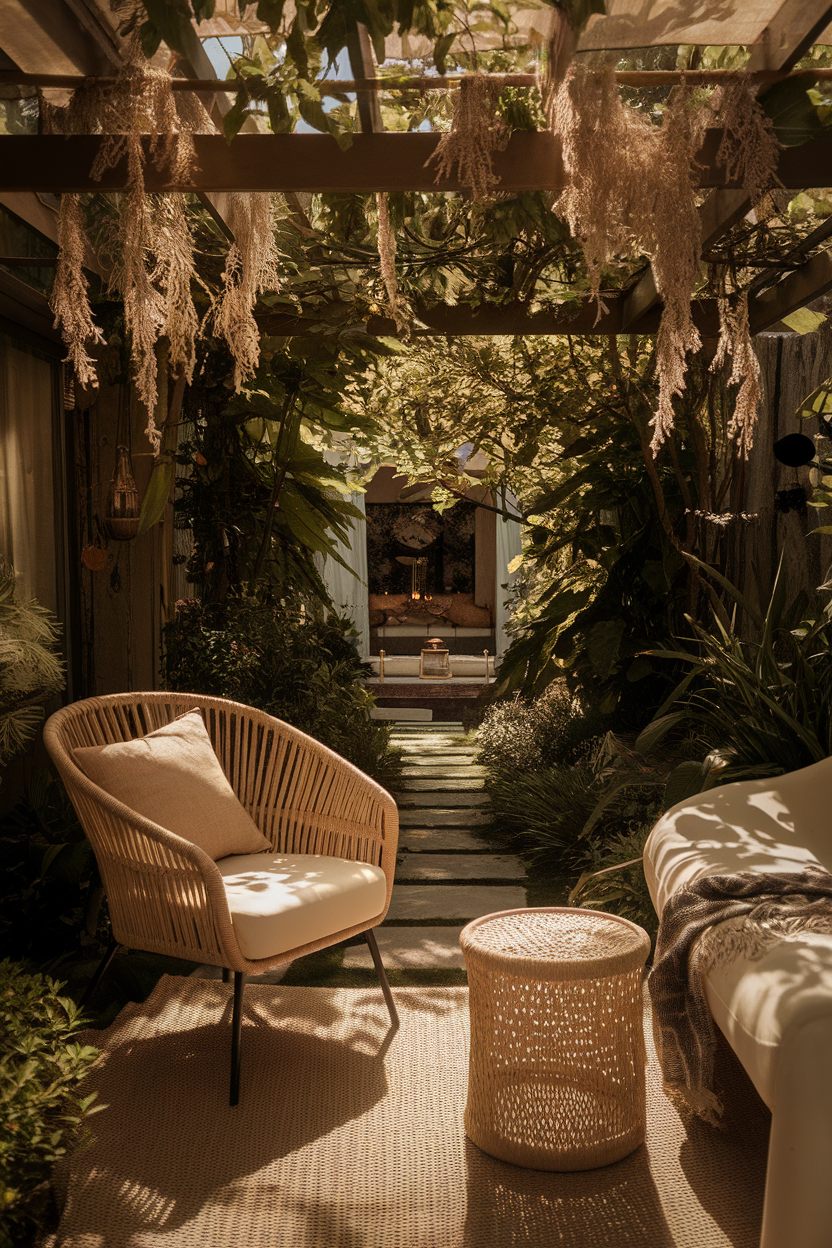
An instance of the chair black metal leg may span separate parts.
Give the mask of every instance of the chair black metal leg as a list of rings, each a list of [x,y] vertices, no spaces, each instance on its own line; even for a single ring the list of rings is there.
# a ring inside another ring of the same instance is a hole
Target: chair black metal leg
[[[393,1027],[398,1027],[400,1022],[390,987],[378,948],[373,929],[367,929],[363,934],[369,947],[377,975],[379,979]]]
[[[234,987],[234,997],[232,1021],[232,1042],[230,1096],[229,1102],[231,1106],[237,1106],[239,1099],[241,1052],[241,1036],[243,993],[245,981],[245,974],[241,972],[235,972]]]
[[[227,984],[230,980],[230,972],[229,968],[222,967],[222,982]]]
[[[92,996],[111,964],[117,952],[121,946],[118,942],[111,938],[107,950],[87,986],[80,1000],[79,1008],[83,1008]]]

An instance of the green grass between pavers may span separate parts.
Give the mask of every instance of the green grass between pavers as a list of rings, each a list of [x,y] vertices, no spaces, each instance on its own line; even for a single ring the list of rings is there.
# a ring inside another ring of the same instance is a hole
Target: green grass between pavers
[[[308,955],[292,964],[280,983],[287,985],[303,987],[343,987],[371,989],[380,985],[374,968],[347,968],[343,966],[344,944]],[[393,987],[462,986],[467,985],[467,972],[461,968],[409,968],[405,969],[387,969],[388,980]],[[349,944],[363,944],[363,938],[350,940]]]
[[[545,873],[538,868],[532,870],[526,882],[527,906],[532,907],[566,906],[568,902],[568,897],[571,890],[577,882],[577,876],[549,873]]]

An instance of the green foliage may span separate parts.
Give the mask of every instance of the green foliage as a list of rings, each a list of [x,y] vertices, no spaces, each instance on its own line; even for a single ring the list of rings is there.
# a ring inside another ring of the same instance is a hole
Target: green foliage
[[[73,1000],[59,995],[63,985],[43,976],[27,974],[23,968],[8,960],[0,961],[0,1247],[29,1244],[38,1233],[46,1231],[51,1212],[50,1172],[53,1165],[83,1139],[85,1122],[100,1108],[93,1093],[82,1097],[79,1086],[98,1055],[97,1050],[72,1039],[84,1020]]]
[[[640,862],[644,842],[661,810],[660,794],[669,767],[638,753],[611,734],[591,737],[598,724],[597,716],[582,717],[562,686],[551,689],[533,703],[505,702],[491,707],[478,734],[479,759],[489,770],[488,785],[496,828],[541,868],[580,877],[570,897],[570,904],[610,910],[634,921],[654,935],[657,923]],[[618,864],[632,864],[619,871]]]
[[[24,796],[4,819],[0,848],[0,947],[15,957],[41,963],[59,961],[82,951],[94,957],[108,935],[108,924],[102,909],[102,889],[94,855],[61,782],[43,768],[34,772]]]
[[[513,776],[503,775],[490,782],[488,786],[495,824],[535,859],[568,871],[579,869],[587,855],[588,847],[582,843],[583,831],[597,803],[599,796],[594,772],[590,764],[583,762],[569,767],[554,766]]]
[[[772,121],[778,141],[783,147],[798,146],[823,136],[827,131],[830,123],[828,102],[822,93],[816,90],[816,81],[810,73],[803,76],[786,79],[774,85],[761,95],[760,102],[765,112]]]
[[[570,896],[570,904],[612,912],[626,918],[644,928],[654,941],[658,928],[658,919],[647,886],[642,862],[643,848],[652,825],[645,824],[628,831],[619,831],[602,843],[593,845],[585,870]]]
[[[349,622],[308,609],[297,597],[278,600],[244,594],[228,598],[222,606],[189,601],[179,602],[176,617],[164,630],[163,676],[167,688],[230,698],[263,710],[323,742],[388,788],[396,783],[401,757],[389,747],[390,726],[368,719],[373,700],[360,681],[364,670],[352,643]]]
[[[53,615],[34,600],[18,601],[15,596],[15,579],[13,571],[0,559],[0,768],[30,744],[44,716],[44,704],[49,696],[64,689],[63,663],[54,652],[59,640],[59,627]]]
[[[654,747],[666,736],[686,729],[691,736],[691,751],[696,758],[670,775],[668,792],[677,801],[721,783],[787,773],[832,755],[832,618],[829,608],[814,622],[802,619],[808,605],[804,593],[790,601],[782,560],[765,616],[760,617],[734,588],[729,587],[750,636],[742,635],[735,618],[726,624],[716,618],[712,632],[690,619],[696,650],[657,650],[654,656],[688,668],[684,680],[662,706],[658,717],[647,729]]]
[[[245,54],[234,58],[228,77],[240,85],[235,102],[224,120],[227,137],[232,140],[250,114],[266,114],[275,131],[291,130],[300,119],[321,132],[331,133],[342,146],[348,145],[356,108],[344,102],[334,108],[324,109],[317,84],[333,67],[359,22],[368,31],[379,65],[385,61],[384,40],[395,31],[423,36],[434,44],[434,63],[442,74],[448,66],[474,68],[492,61],[504,72],[518,64],[524,66],[535,56],[532,42],[517,37],[516,9],[541,10],[539,0],[527,0],[510,11],[501,0],[458,0],[454,5],[441,0],[314,0],[307,4],[287,6],[283,0],[259,0],[256,17],[270,27],[270,33],[246,41]],[[163,39],[171,49],[185,56],[190,20],[211,14],[215,0],[145,0],[127,24],[126,31],[138,28],[144,54],[151,58]],[[579,30],[592,11],[598,11],[600,0],[573,0],[566,6]],[[492,51],[478,54],[470,49],[470,34],[488,32]]]
[[[589,725],[584,726],[584,749],[574,751],[571,765],[549,763],[532,771],[512,770],[492,772],[488,784],[496,825],[538,862],[565,871],[595,869],[594,864],[619,837],[629,837],[653,822],[660,811],[659,782],[648,765],[633,765],[631,753],[611,734],[588,741],[586,735]]]
[[[188,573],[206,600],[221,601],[230,590],[251,589],[260,581],[278,590],[299,591],[327,603],[327,593],[314,561],[317,554],[342,562],[333,540],[347,538],[349,522],[361,514],[348,497],[352,489],[343,470],[328,463],[319,444],[320,437],[362,421],[343,409],[343,392],[353,369],[364,368],[363,356],[341,351],[336,341],[321,339],[269,354],[253,386],[230,399],[227,387],[228,359],[221,353],[208,353],[200,381],[188,394],[186,415],[193,420],[193,436],[179,447],[178,460],[192,471],[179,479],[175,523],[192,531],[195,549]]]
[[[683,623],[683,606],[700,592],[684,550],[714,552],[714,533],[692,513],[710,511],[731,480],[725,433],[728,411],[707,423],[700,410],[706,399],[719,412],[720,384],[706,369],[694,367],[671,447],[655,461],[649,448],[649,423],[655,399],[654,353],[648,340],[598,341],[562,338],[464,341],[420,348],[405,359],[379,364],[380,382],[368,398],[368,409],[387,436],[378,442],[412,480],[438,479],[453,497],[474,483],[453,453],[466,439],[489,457],[485,483],[517,494],[528,526],[522,566],[522,600],[514,600],[514,641],[501,665],[499,696],[539,693],[565,674],[583,699],[608,714],[622,703],[644,717],[661,698],[664,676],[643,653]]]

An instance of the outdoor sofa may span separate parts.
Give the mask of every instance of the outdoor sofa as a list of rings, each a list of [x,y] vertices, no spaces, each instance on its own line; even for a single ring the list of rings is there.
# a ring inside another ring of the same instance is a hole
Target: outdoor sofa
[[[757,960],[742,955],[705,973],[705,995],[713,1016],[772,1115],[761,1248],[829,1248],[832,1243],[832,934],[804,929],[776,942]],[[643,864],[650,893],[658,915],[675,891],[704,877],[745,872],[798,872],[815,864],[832,873],[832,762],[830,758],[798,771],[770,779],[726,785],[679,803],[664,815],[648,837]]]

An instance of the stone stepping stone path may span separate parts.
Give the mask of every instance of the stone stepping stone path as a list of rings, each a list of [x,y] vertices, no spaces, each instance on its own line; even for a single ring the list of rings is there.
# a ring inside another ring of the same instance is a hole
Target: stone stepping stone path
[[[434,926],[424,925],[404,927],[383,926],[376,930],[376,940],[386,970],[437,968],[465,968],[464,956],[458,942],[463,924],[452,926]],[[344,968],[369,968],[373,965],[366,944],[349,946],[345,951],[343,964]]]
[[[395,793],[400,815],[398,864],[390,909],[376,936],[385,966],[390,970],[465,968],[458,935],[467,921],[483,914],[526,906],[526,869],[515,855],[497,853],[479,832],[491,823],[484,768],[478,764],[476,751],[458,724],[419,724],[394,726],[393,743],[404,751],[405,763],[400,789]],[[363,942],[345,948],[343,968],[371,969],[370,951]]]
[[[509,880],[525,880],[525,869],[515,856],[473,853],[466,854],[422,853],[418,855],[406,854],[397,868],[396,881],[424,880],[430,882],[453,882],[463,880],[477,881],[494,879]]]
[[[451,808],[449,803],[445,802],[441,806],[425,808],[399,808],[400,828],[418,827],[433,827],[437,828],[487,826],[491,821],[490,810],[473,809],[469,806],[458,808]]]
[[[431,791],[416,791],[406,788],[395,795],[400,812],[415,807],[430,808],[428,809],[456,806],[462,806],[470,808],[489,806],[489,798],[483,791],[455,791],[451,781],[445,783],[452,785],[450,790],[439,790],[438,786],[431,785]],[[416,785],[421,782],[404,780],[403,786]]]

